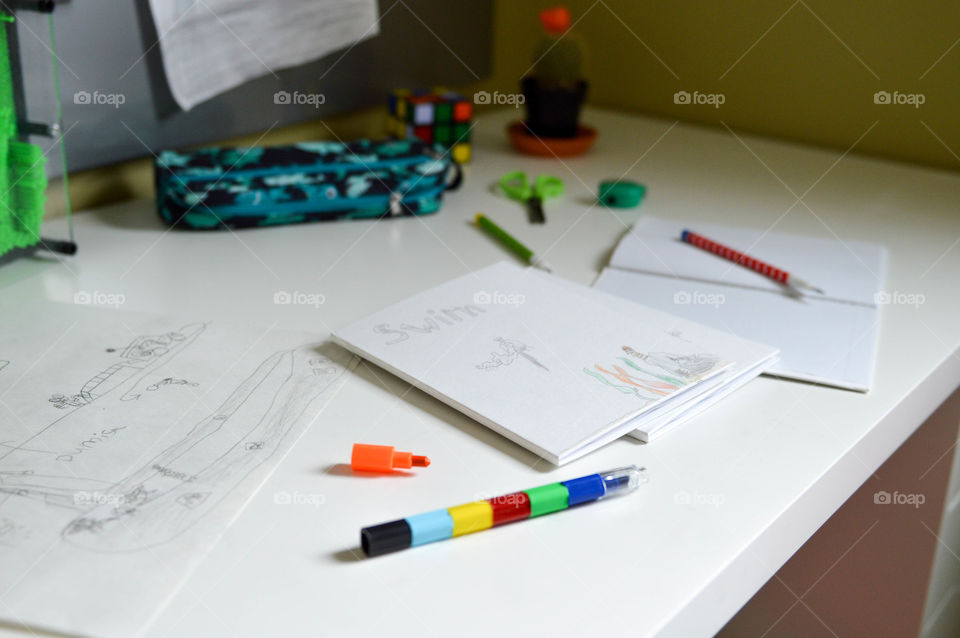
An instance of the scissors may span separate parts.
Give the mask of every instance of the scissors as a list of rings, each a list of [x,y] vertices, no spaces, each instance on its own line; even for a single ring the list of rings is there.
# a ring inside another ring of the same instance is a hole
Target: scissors
[[[561,196],[564,191],[564,182],[559,178],[547,175],[537,176],[531,185],[526,174],[521,171],[515,171],[503,175],[499,181],[499,186],[502,192],[508,197],[526,204],[530,223],[541,224],[545,222],[543,207],[544,200]]]

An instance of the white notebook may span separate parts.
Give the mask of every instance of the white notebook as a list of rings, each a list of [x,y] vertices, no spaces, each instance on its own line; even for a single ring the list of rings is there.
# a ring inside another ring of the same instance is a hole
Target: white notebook
[[[776,350],[632,303],[627,314],[602,301],[607,295],[503,262],[427,290],[335,331],[334,341],[377,364],[558,466],[569,462],[643,425],[645,415],[658,419],[670,406],[693,405],[704,398],[702,393],[716,387],[709,382],[743,366],[771,360]]]
[[[751,380],[773,367],[779,359],[777,349],[760,344],[742,341],[737,344],[742,353],[726,370],[709,381],[696,401],[674,402],[665,406],[662,410],[638,420],[635,429],[629,432],[630,436],[644,442],[650,442],[699,414]],[[689,326],[697,326],[694,322],[635,303],[618,296],[555,278],[557,282],[562,282],[573,290],[592,293],[590,300],[600,303],[629,316],[638,315],[649,317],[660,313],[661,320],[671,322],[671,332],[682,336]]]
[[[606,269],[594,284],[596,288],[747,338],[779,347],[781,360],[767,372],[774,375],[867,392],[872,383],[886,256],[885,248],[871,243],[806,237],[702,223],[686,223],[649,217],[640,220],[618,245]],[[684,227],[788,271],[824,289],[825,295],[790,296],[783,287],[765,276],[678,240]]]

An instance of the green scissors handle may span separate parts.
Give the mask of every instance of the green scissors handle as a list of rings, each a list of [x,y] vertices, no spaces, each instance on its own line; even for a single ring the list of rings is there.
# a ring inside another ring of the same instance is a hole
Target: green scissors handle
[[[500,189],[510,198],[518,201],[525,202],[532,196],[536,196],[542,199],[547,199],[561,196],[564,191],[564,182],[559,178],[548,175],[542,175],[535,178],[532,186],[525,173],[521,171],[513,171],[502,176],[499,182]]]
[[[562,196],[564,189],[564,182],[557,177],[546,175],[537,176],[532,185],[523,171],[514,171],[504,175],[499,182],[499,188],[510,198],[525,203],[528,207],[531,223],[544,223],[544,218],[542,204],[545,199]]]

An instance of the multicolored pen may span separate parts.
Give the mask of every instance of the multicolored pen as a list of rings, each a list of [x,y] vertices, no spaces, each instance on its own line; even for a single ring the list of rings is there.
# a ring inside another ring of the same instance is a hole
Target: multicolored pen
[[[795,276],[784,270],[778,268],[688,230],[683,230],[680,237],[682,241],[748,268],[782,284],[797,289],[808,289],[823,295],[824,291]]]
[[[501,525],[559,511],[569,507],[631,492],[646,480],[646,469],[631,465],[570,480],[550,484],[522,491],[439,510],[365,528],[360,531],[362,549],[369,558],[412,547],[484,530]]]

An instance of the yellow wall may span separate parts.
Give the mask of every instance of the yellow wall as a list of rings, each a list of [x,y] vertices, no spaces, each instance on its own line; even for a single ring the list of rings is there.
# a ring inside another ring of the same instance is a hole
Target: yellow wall
[[[588,47],[587,75],[591,83],[589,101],[596,105],[732,128],[845,150],[855,144],[855,151],[958,170],[960,166],[960,4],[952,0],[657,0],[569,0],[575,28]],[[528,70],[538,35],[537,11],[555,3],[547,0],[496,0],[493,76],[461,90],[470,93],[479,88],[515,91],[520,77]],[[70,176],[75,210],[133,197],[152,197],[151,164],[145,159]],[[376,108],[324,120],[342,139],[382,134],[383,108]],[[320,123],[309,123],[271,132],[261,143],[274,144],[296,140],[330,138],[329,131]],[[876,91],[923,94],[922,106],[874,104]],[[674,93],[722,94],[722,106],[675,104]],[[63,210],[62,186],[56,181],[50,187],[50,212]],[[224,142],[253,143],[259,135]]]
[[[960,4],[954,0],[613,0],[568,0],[577,31],[589,45],[588,73],[593,104],[732,128],[845,150],[863,136],[855,151],[960,170]],[[554,4],[548,0],[510,0],[511,15],[500,15],[500,28],[516,30],[515,22],[534,22],[537,10]],[[674,93],[680,91],[723,94],[725,101],[720,107],[674,104]],[[923,94],[925,101],[920,107],[874,104],[875,91]],[[517,46],[501,39],[497,47],[527,53],[531,45]],[[510,64],[515,76],[527,68],[524,60]]]

